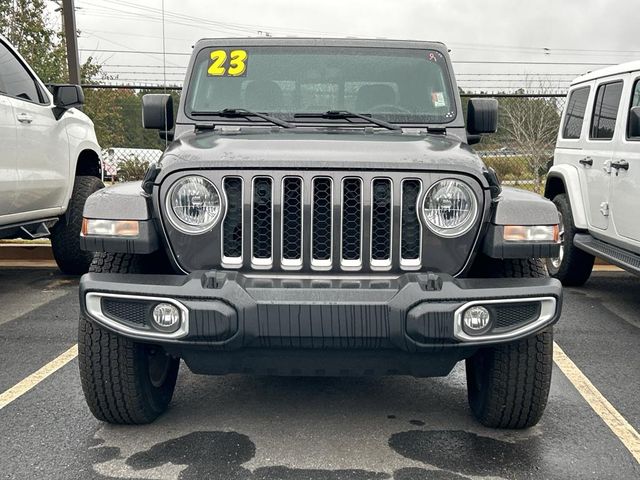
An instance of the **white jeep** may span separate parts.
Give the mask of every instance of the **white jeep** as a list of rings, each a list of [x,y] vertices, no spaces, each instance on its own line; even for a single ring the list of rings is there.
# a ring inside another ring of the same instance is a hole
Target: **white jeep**
[[[100,153],[92,121],[77,108],[84,103],[84,95],[78,85],[53,85],[50,92],[32,70],[4,37],[0,37],[0,238],[19,238],[32,239],[50,236],[54,256],[59,267],[64,273],[79,274],[87,271],[94,254],[80,250],[80,234],[84,204],[87,197],[102,187]]]
[[[546,264],[551,275],[561,280],[566,285],[582,285],[588,280],[596,256],[633,273],[640,274],[640,60],[595,71],[577,78],[571,84],[554,155],[554,162],[547,179],[545,195],[555,202],[561,217],[562,247],[559,256],[548,260]]]

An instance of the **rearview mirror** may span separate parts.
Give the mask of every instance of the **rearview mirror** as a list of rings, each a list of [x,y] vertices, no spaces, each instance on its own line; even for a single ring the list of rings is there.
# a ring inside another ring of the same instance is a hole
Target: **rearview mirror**
[[[630,109],[629,115],[628,126],[628,137],[633,138],[640,137],[640,106],[637,106]]]
[[[498,111],[498,100],[491,98],[472,98],[468,100],[467,117],[467,132],[473,136],[488,133],[494,133],[497,131]]]
[[[173,98],[168,94],[145,94],[142,99],[142,120],[143,128],[160,130],[162,132],[167,132],[173,129],[174,124],[173,107]]]
[[[53,94],[55,107],[62,109],[67,109],[75,107],[79,107],[83,105],[85,101],[84,94],[82,89],[79,85],[63,84],[58,85],[51,85],[51,90]]]

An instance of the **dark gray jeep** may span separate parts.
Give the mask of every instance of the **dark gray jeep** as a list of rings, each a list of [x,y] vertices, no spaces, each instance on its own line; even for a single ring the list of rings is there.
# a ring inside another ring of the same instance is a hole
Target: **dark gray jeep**
[[[144,97],[143,123],[172,141],[159,164],[149,169],[144,182],[118,185],[93,194],[86,203],[81,241],[87,251],[99,251],[80,285],[79,361],[83,388],[91,411],[99,419],[114,423],[148,423],[164,411],[172,398],[181,358],[193,372],[216,375],[234,373],[307,376],[382,375],[446,376],[460,360],[466,360],[469,404],[478,421],[491,427],[522,428],[537,424],[546,405],[552,370],[552,326],[560,316],[562,285],[546,276],[542,258],[558,255],[558,214],[552,202],[528,192],[504,188],[468,145],[497,129],[497,102],[483,98],[469,100],[466,125],[446,46],[439,43],[371,40],[254,38],[201,40],[194,47],[175,124],[171,99],[167,94]]]

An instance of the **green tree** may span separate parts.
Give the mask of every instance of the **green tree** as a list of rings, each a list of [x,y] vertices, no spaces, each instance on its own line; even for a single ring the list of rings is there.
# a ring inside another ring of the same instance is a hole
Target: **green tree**
[[[38,75],[46,83],[66,82],[67,78],[66,48],[62,34],[55,29],[46,9],[44,0],[0,0],[0,31],[16,48]]]
[[[81,79],[85,87],[85,102],[84,111],[93,119],[99,144],[104,148],[113,147],[146,148],[164,148],[164,142],[159,139],[157,132],[144,130],[141,125],[141,100],[143,95],[150,92],[119,88],[91,88],[86,85],[97,84],[118,79],[104,73],[101,66],[93,57],[89,57],[81,67]],[[0,0],[0,32],[12,43],[45,83],[64,83],[68,81],[65,38],[63,32],[59,31],[57,24],[47,10],[45,0]],[[173,92],[176,106],[179,100],[179,93]]]

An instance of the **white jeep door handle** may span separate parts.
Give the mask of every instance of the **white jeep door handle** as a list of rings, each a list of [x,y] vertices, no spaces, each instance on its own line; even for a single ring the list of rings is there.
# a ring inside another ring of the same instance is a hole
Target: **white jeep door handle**
[[[17,119],[20,123],[24,123],[28,124],[32,123],[33,119],[28,113],[20,113],[17,115]]]

